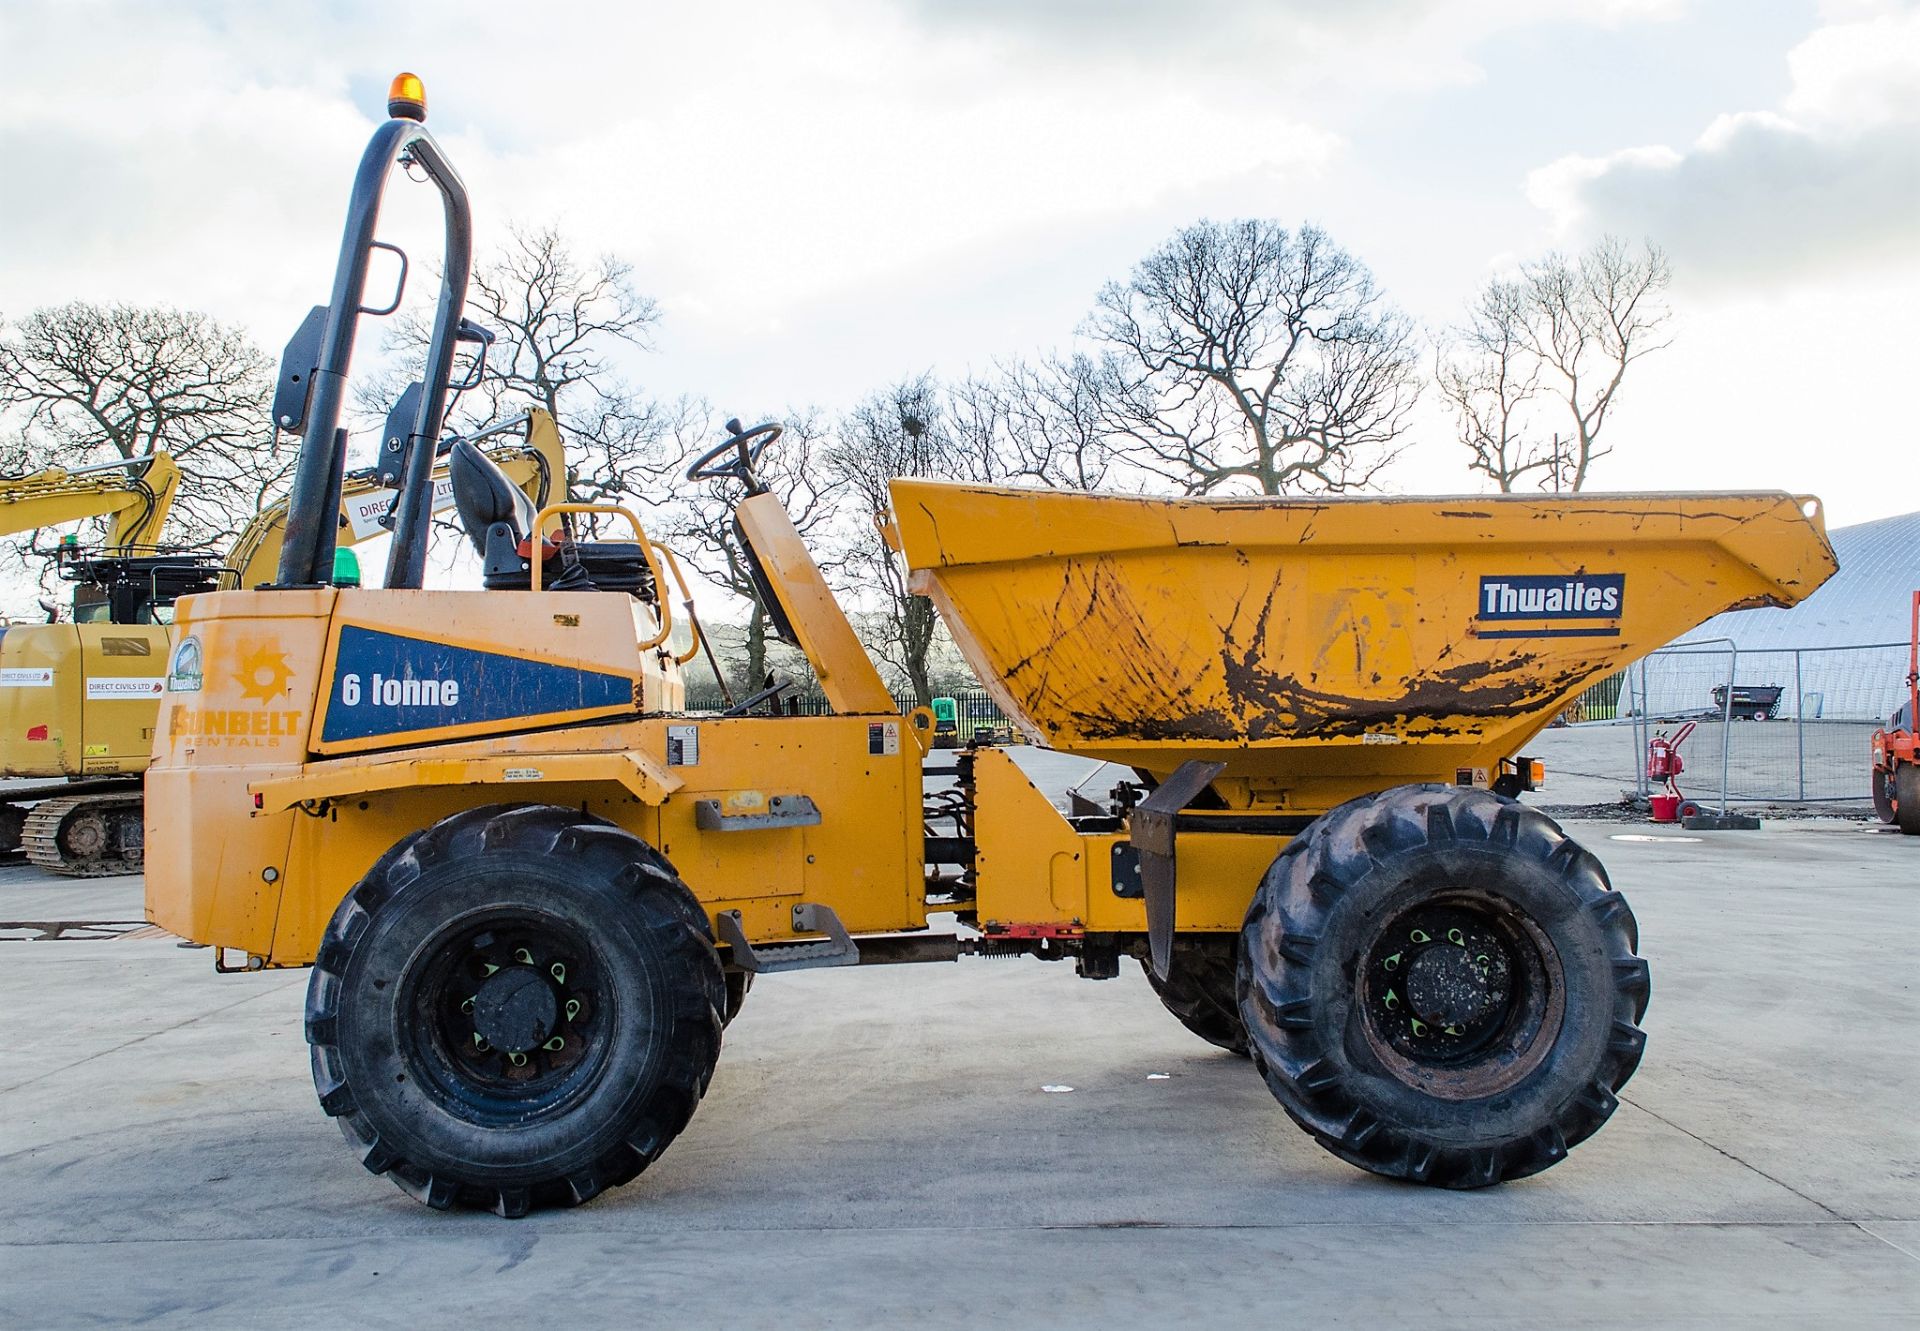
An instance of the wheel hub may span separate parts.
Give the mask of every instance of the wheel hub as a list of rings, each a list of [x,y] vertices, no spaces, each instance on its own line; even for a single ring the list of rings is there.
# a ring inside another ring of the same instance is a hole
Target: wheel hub
[[[1444,905],[1418,907],[1391,923],[1372,951],[1368,967],[1368,1016],[1375,1035],[1402,1055],[1427,1064],[1450,1063],[1472,1057],[1506,1022],[1515,1002],[1514,958],[1508,945],[1477,911]]]
[[[559,1018],[559,1002],[552,985],[537,970],[516,966],[495,971],[482,982],[473,997],[473,1019],[475,1032],[492,1047],[511,1053],[523,1053],[542,1045],[554,1030]]]
[[[1464,1027],[1480,1021],[1500,1005],[1506,995],[1505,973],[1497,975],[1489,953],[1472,954],[1466,947],[1448,944],[1425,947],[1408,965],[1407,996],[1414,1013],[1427,1022],[1442,1027]]]

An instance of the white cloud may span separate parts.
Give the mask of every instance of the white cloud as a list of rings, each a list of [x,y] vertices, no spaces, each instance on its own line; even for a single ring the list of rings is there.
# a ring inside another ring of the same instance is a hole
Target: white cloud
[[[1787,56],[1791,87],[1777,109],[1721,115],[1683,150],[1661,145],[1625,148],[1602,156],[1566,156],[1531,174],[1528,196],[1552,215],[1559,236],[1576,245],[1602,232],[1650,237],[1671,250],[1683,280],[1770,283],[1818,272],[1913,260],[1920,230],[1920,12],[1879,13],[1819,29]]]

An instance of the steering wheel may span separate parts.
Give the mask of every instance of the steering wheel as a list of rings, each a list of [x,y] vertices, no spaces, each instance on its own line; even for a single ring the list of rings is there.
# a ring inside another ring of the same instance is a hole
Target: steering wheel
[[[760,457],[783,433],[783,426],[775,422],[766,422],[744,430],[736,417],[725,422],[730,437],[703,454],[692,463],[686,474],[689,481],[735,479],[744,483],[753,494],[765,489],[753,471]]]

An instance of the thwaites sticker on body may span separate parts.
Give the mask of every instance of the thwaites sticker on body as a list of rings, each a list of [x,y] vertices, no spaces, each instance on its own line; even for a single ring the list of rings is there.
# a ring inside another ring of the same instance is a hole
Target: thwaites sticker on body
[[[1625,575],[1620,573],[1582,573],[1566,575],[1482,575],[1472,629],[1477,637],[1488,638],[1619,637],[1619,621],[1625,609]]]
[[[899,722],[870,722],[868,729],[868,752],[870,756],[896,756],[899,751]]]
[[[667,762],[669,766],[694,766],[699,764],[699,727],[695,725],[669,725],[667,729]]]

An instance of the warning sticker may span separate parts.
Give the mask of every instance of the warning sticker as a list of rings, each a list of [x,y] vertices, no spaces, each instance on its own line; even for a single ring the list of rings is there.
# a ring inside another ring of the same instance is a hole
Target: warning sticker
[[[693,766],[699,763],[698,725],[669,725],[667,729],[667,761],[669,766]]]
[[[899,751],[899,721],[869,723],[868,731],[868,751],[870,756],[896,756]]]
[[[542,779],[543,773],[541,769],[533,767],[512,767],[504,769],[503,776],[504,780],[509,782],[522,781],[536,781]]]
[[[141,677],[92,677],[87,680],[86,697],[91,700],[157,699],[164,693],[165,678],[157,676]]]
[[[52,668],[9,668],[0,670],[0,687],[18,688],[31,687],[52,687]]]

